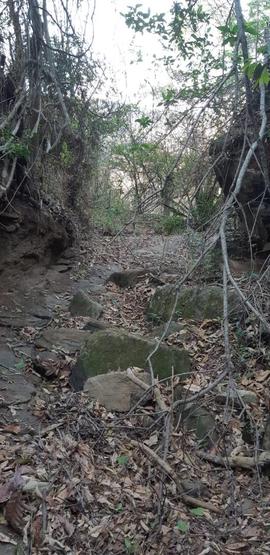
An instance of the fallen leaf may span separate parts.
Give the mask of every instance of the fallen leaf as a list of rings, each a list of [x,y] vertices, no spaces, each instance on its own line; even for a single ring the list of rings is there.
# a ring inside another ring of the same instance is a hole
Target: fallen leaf
[[[17,545],[17,542],[11,539],[11,538],[4,534],[0,532],[0,542],[3,543],[8,543],[13,545]]]
[[[21,426],[18,424],[10,424],[0,428],[0,432],[4,432],[11,433],[15,435],[16,435],[21,432]]]
[[[14,492],[8,501],[5,507],[5,512],[4,512],[6,520],[13,529],[21,534],[25,525],[24,516],[25,516],[26,508],[21,492]]]

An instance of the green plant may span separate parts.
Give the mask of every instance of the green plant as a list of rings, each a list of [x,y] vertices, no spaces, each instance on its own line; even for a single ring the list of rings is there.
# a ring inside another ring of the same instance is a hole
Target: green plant
[[[191,210],[191,215],[194,227],[200,229],[198,230],[204,229],[211,223],[212,219],[218,211],[219,205],[219,198],[216,196],[215,191],[209,191],[206,189],[200,191],[196,196],[195,203]]]
[[[5,155],[16,158],[21,158],[27,160],[30,154],[30,151],[28,141],[28,137],[21,138],[15,137],[9,129],[5,129],[1,132],[0,139],[0,143],[4,143],[2,147],[1,145],[1,149]]]
[[[200,517],[204,516],[205,512],[203,508],[201,507],[197,507],[195,508],[190,510],[191,514],[194,516]]]
[[[183,217],[177,214],[173,214],[173,215],[166,216],[162,216],[158,219],[155,221],[154,226],[156,233],[163,233],[167,235],[173,234],[174,233],[178,233],[182,232],[185,228],[185,221]]]
[[[92,220],[95,227],[96,227],[104,233],[113,235],[120,231],[130,218],[130,208],[127,202],[121,198],[121,195],[115,190],[109,197],[109,198],[105,195],[100,197],[93,211],[92,216]]]
[[[62,146],[60,154],[60,158],[63,165],[67,167],[68,166],[70,166],[73,160],[73,155],[71,150],[69,146],[65,140],[62,144]]]
[[[137,548],[136,544],[127,537],[124,540],[124,544],[126,552],[129,555],[135,555]]]
[[[176,528],[183,533],[186,533],[189,529],[189,523],[185,521],[181,520],[179,520],[176,525]]]

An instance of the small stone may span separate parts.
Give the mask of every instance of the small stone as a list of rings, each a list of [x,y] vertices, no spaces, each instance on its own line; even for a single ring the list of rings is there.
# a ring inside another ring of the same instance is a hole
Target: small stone
[[[126,372],[113,372],[111,373],[101,374],[88,379],[84,386],[84,392],[88,394],[89,398],[94,401],[97,401],[109,411],[120,412],[126,412],[130,410],[144,394],[145,392],[142,388],[129,379]],[[150,384],[150,375],[144,371],[136,374],[140,380],[147,384]]]
[[[133,287],[137,284],[139,280],[145,277],[149,272],[148,270],[140,268],[141,269],[133,269],[119,272],[115,272],[110,275],[108,279],[108,282],[112,282],[116,284],[118,287],[123,288]]]
[[[185,492],[187,494],[194,497],[204,497],[207,493],[207,487],[204,483],[199,480],[197,480],[181,479],[181,485],[182,485]]]
[[[69,308],[70,312],[72,316],[87,316],[98,319],[101,315],[103,311],[103,307],[98,303],[90,298],[86,292],[80,290],[74,295],[71,301]]]

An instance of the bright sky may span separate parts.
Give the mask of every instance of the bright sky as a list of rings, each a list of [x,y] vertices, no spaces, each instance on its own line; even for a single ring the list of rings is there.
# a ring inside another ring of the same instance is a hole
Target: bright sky
[[[151,104],[151,86],[158,87],[164,87],[170,85],[170,79],[164,67],[160,62],[155,68],[153,61],[153,54],[160,55],[165,54],[156,35],[148,33],[135,33],[127,27],[121,13],[127,11],[128,6],[142,5],[142,9],[147,11],[149,7],[152,13],[168,12],[174,0],[96,0],[96,5],[94,19],[94,38],[93,45],[94,53],[106,59],[112,69],[118,89],[122,94],[122,100],[135,102],[140,99],[140,105],[144,105],[149,108]],[[226,14],[230,10],[231,0],[224,0],[224,10]],[[242,8],[246,12],[248,0],[242,0]],[[140,51],[142,52],[142,62],[136,64]],[[205,0],[207,5],[209,0]],[[132,60],[136,63],[131,64]],[[215,6],[215,2],[211,5]]]
[[[158,85],[165,86],[168,82],[168,78],[165,71],[154,67],[152,62],[153,54],[162,54],[162,49],[157,37],[146,33],[142,34],[134,32],[128,28],[123,17],[121,17],[120,12],[126,12],[128,5],[142,4],[144,10],[150,8],[152,12],[164,12],[170,6],[171,2],[167,0],[97,0],[94,21],[95,32],[93,46],[95,53],[99,54],[106,59],[112,68],[117,80],[118,89],[123,92],[123,99],[132,101],[141,98],[147,94],[150,96],[150,85],[144,84],[147,80]],[[133,60],[135,63],[142,49],[143,57],[143,62],[131,64]]]

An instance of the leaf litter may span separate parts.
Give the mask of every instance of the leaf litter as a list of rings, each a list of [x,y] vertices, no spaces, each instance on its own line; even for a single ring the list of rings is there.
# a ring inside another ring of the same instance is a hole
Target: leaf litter
[[[83,393],[71,393],[67,383],[71,358],[45,367],[43,377],[52,381],[33,402],[33,413],[40,419],[41,433],[33,434],[31,430],[20,430],[16,422],[0,427],[0,504],[5,520],[23,539],[26,554],[53,553],[104,555],[129,553],[150,555],[191,554],[270,553],[269,519],[270,489],[268,476],[260,467],[250,470],[228,465],[229,456],[257,456],[258,445],[244,440],[243,426],[254,422],[258,433],[262,432],[269,401],[270,372],[264,346],[246,345],[240,357],[237,331],[232,324],[230,330],[236,385],[256,393],[259,402],[239,406],[229,402],[226,409],[218,403],[214,392],[206,393],[200,401],[201,406],[211,407],[218,430],[218,441],[210,447],[208,460],[203,456],[204,446],[199,444],[193,429],[187,432],[184,421],[176,426],[173,420],[165,459],[173,474],[167,473],[158,463],[164,444],[164,425],[156,408],[154,396],[125,415],[112,414],[97,403],[90,402]],[[165,338],[168,345],[183,346],[191,352],[193,372],[181,385],[188,397],[200,393],[222,369],[224,348],[222,331],[218,322],[207,320],[201,323],[183,321],[184,329]],[[147,335],[151,330],[144,316],[145,306],[153,291],[147,277],[130,290],[121,291],[111,283],[106,286],[108,295],[104,317],[110,324]],[[112,248],[105,238],[103,248],[94,254],[97,259],[126,260],[127,267],[131,265],[129,243],[116,242]],[[167,407],[171,407],[179,383],[176,376],[167,386],[161,383],[157,386]],[[82,327],[85,321],[59,313],[51,326]],[[178,487],[178,481],[184,484],[189,480],[187,495],[198,497],[198,507],[187,504]],[[36,330],[26,328],[22,334],[32,340]],[[13,543],[13,539],[1,533],[0,542]],[[221,457],[225,465],[215,464],[215,458]],[[148,456],[146,448],[158,458]],[[201,507],[201,500],[211,509]],[[199,483],[198,490],[194,489],[195,482]]]

